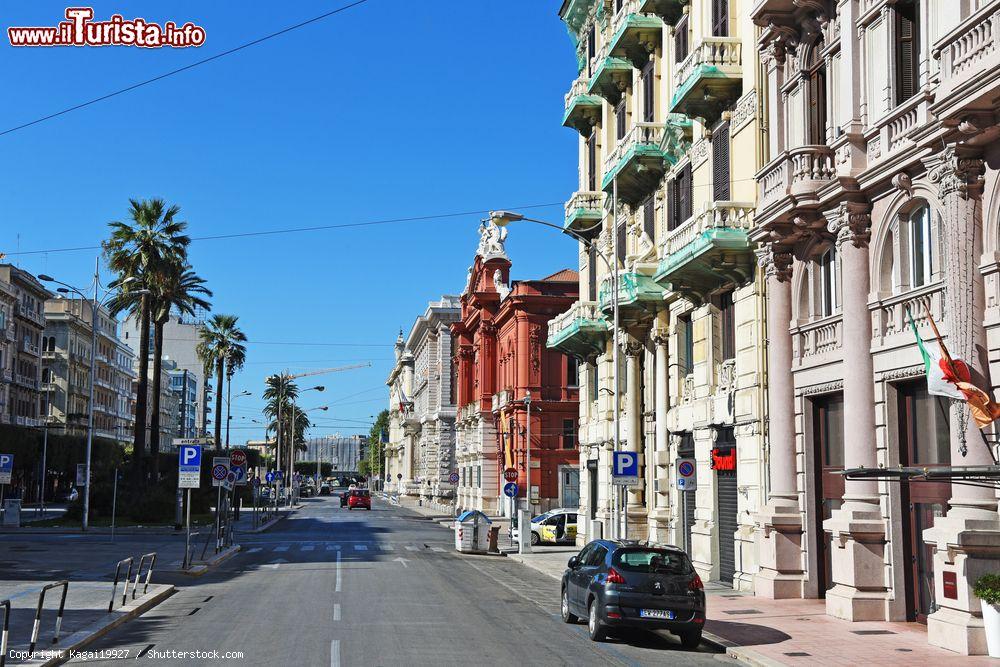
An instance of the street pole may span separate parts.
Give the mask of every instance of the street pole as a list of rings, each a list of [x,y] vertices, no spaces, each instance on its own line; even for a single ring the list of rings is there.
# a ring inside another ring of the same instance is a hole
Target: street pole
[[[530,534],[530,517],[532,513],[532,500],[531,493],[532,487],[531,454],[531,391],[526,391],[524,401],[526,408],[527,419],[526,432],[526,465],[527,469],[526,480],[526,509],[528,513],[529,520],[529,524],[525,526],[519,526],[519,530],[528,530],[527,539],[522,539],[523,547],[523,553],[531,553]]]
[[[112,517],[111,526],[111,542],[114,542],[115,533],[116,517],[117,486],[118,484],[118,468],[116,467],[114,472],[113,495]]]
[[[186,517],[185,521],[186,531],[186,536],[184,561],[183,569],[187,569],[190,565],[190,557],[191,523],[190,519],[191,509],[191,490],[189,487],[186,491]]]
[[[227,415],[226,428],[226,442],[225,447],[228,451],[230,447],[230,427],[231,417],[230,413],[231,409],[231,378],[227,382],[226,417]]]
[[[187,388],[188,374],[188,370],[184,368],[182,376],[181,418],[180,437],[184,440],[187,436],[187,399],[188,393]],[[175,513],[175,527],[179,527],[182,521],[184,492],[179,487],[176,492]]]
[[[280,473],[282,469],[282,450],[281,452],[283,426],[282,421],[282,406],[284,395],[284,385],[285,375],[279,375],[279,386],[277,416],[276,454],[275,467],[276,465],[275,493],[275,508],[278,509],[278,492],[284,481],[277,478],[277,473]]]
[[[94,411],[95,362],[97,333],[99,273],[99,256],[95,262],[94,293],[92,304],[92,328],[88,397],[88,422],[86,448],[86,462],[85,466],[86,476],[84,487],[83,513],[82,520],[82,531],[87,531],[89,524],[89,514],[91,479],[91,466],[93,431]],[[133,456],[141,456],[143,452],[133,452]]]
[[[47,453],[47,446],[48,426],[51,400],[50,395],[52,380],[52,375],[50,369],[49,380],[49,387],[45,393],[46,398],[45,405],[43,431],[43,453],[41,474],[39,491],[40,495],[39,499],[42,517],[44,519],[45,507],[45,501],[44,496],[46,485]]]

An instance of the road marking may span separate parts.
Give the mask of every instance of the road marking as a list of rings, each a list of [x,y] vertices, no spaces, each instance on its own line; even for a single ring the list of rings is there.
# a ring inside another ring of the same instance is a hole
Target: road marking
[[[380,544],[380,549],[391,552],[395,550],[395,549],[394,545],[390,544]]]
[[[430,548],[432,551],[442,553],[446,550],[440,547],[438,547],[434,546]]]
[[[341,621],[341,606],[338,602],[334,604],[333,617],[333,621]]]
[[[341,546],[332,544],[327,544],[326,547],[326,551],[330,551],[339,550]]]
[[[283,546],[279,546],[274,549],[273,551],[278,552],[283,552],[288,551],[289,547],[284,545]]]
[[[262,548],[258,547],[255,547],[248,550],[247,553],[257,553],[262,551]]]
[[[417,551],[417,547],[413,545],[406,545],[405,548],[408,551]]]
[[[341,552],[337,550],[336,557],[336,575],[335,592],[341,592],[342,585],[341,562]]]
[[[369,548],[365,545],[361,544],[355,544],[353,548],[357,551],[365,551]]]
[[[331,640],[331,667],[340,667],[340,644],[339,640]]]
[[[305,545],[301,547],[301,551],[310,551],[314,550],[314,546],[312,545]]]

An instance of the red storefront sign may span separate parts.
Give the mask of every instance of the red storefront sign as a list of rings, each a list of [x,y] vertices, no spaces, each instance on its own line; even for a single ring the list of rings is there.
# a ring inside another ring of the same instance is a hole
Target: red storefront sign
[[[951,571],[942,571],[943,585],[943,596],[947,599],[958,599],[957,582],[957,576],[955,572]]]
[[[718,471],[736,471],[736,449],[733,447],[727,447],[725,448],[714,448],[711,452],[711,468]]]

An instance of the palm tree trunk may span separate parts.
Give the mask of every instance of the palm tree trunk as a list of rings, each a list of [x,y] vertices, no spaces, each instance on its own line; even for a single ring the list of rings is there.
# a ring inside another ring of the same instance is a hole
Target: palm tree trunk
[[[133,457],[132,464],[134,476],[133,485],[141,485],[143,477],[143,460],[145,449],[145,442],[147,418],[148,392],[148,377],[149,337],[150,324],[149,319],[149,303],[147,295],[141,297],[139,316],[140,320],[138,372],[133,443]]]
[[[215,413],[214,428],[214,443],[216,449],[221,449],[222,404],[222,396],[224,377],[224,359],[220,357],[216,363]]]
[[[153,391],[151,405],[150,428],[150,448],[152,475],[154,481],[158,479],[158,461],[160,438],[160,412],[161,394],[160,390],[162,377],[162,354],[164,321],[154,321],[154,348],[152,382]]]

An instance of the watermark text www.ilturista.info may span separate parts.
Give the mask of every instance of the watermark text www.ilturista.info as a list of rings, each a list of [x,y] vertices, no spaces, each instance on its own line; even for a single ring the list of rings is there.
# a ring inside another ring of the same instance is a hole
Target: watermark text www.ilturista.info
[[[11,27],[7,29],[10,45],[17,47],[93,46],[134,46],[146,48],[170,47],[175,48],[198,47],[205,43],[206,29],[189,22],[179,26],[174,21],[168,21],[162,25],[141,18],[127,19],[118,14],[112,15],[108,21],[93,21],[94,11],[89,7],[70,7],[65,10],[66,21],[60,21],[57,26],[41,27]]]

